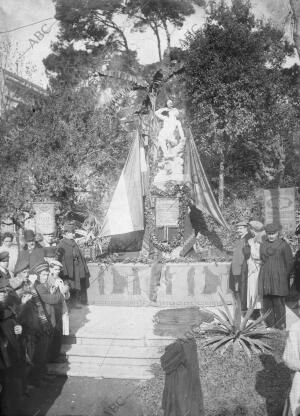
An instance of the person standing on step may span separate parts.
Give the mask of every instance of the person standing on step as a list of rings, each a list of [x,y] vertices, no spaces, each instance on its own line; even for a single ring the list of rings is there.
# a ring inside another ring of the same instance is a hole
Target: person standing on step
[[[75,237],[75,226],[71,222],[64,225],[64,231],[63,238],[58,242],[57,249],[58,260],[62,263],[63,267],[62,273],[64,281],[65,279],[70,287],[71,300],[76,303],[87,304],[87,289],[89,286],[89,281],[90,273],[85,259],[74,239]]]
[[[247,308],[247,261],[246,246],[248,246],[248,241],[251,236],[248,230],[248,223],[245,221],[240,221],[236,226],[238,238],[235,244],[233,251],[233,255],[230,269],[229,282],[229,287],[235,296],[239,295],[241,300],[242,308],[244,312]]]
[[[47,376],[47,364],[49,353],[49,349],[51,344],[53,333],[53,329],[55,326],[55,316],[54,305],[62,302],[64,298],[57,286],[55,293],[51,293],[48,283],[49,273],[49,264],[44,262],[44,263],[35,266],[30,270],[29,279],[31,282],[31,287],[32,301],[34,304],[39,326],[39,330],[36,334],[35,346],[32,360],[33,364],[33,368],[30,376],[33,385],[42,386],[52,377]]]
[[[69,335],[69,315],[67,306],[66,301],[70,296],[69,290],[69,286],[61,279],[60,274],[63,268],[62,264],[58,260],[52,259],[49,264],[49,268],[50,272],[48,282],[50,289],[50,293],[55,293],[58,286],[59,292],[63,295],[64,299],[63,301],[59,303],[54,305],[55,317],[55,324],[52,341],[50,349],[50,362],[64,362],[65,360],[60,354],[62,343],[62,335]]]
[[[261,266],[258,281],[258,295],[262,296],[263,302],[263,314],[270,310],[270,314],[266,319],[266,323],[268,327],[274,327],[278,329],[286,329],[286,323],[285,297],[289,294],[289,275],[292,270],[294,261],[291,248],[287,242],[279,236],[280,228],[279,224],[272,223],[265,226],[266,238],[262,243],[260,247]]]

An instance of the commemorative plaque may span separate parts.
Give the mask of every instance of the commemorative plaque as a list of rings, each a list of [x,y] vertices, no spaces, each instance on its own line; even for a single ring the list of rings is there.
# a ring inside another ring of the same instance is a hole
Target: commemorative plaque
[[[156,227],[178,227],[179,211],[179,198],[166,198],[160,197],[156,199]]]

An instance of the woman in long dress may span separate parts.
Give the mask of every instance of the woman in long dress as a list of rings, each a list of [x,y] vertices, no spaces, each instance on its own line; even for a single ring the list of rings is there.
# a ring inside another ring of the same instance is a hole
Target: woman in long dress
[[[265,233],[263,224],[258,221],[250,221],[249,225],[250,227],[250,232],[252,233],[253,237],[248,240],[248,244],[250,249],[249,257],[247,261],[248,270],[247,293],[247,307],[249,308],[256,298],[255,309],[260,311],[262,307],[261,299],[258,296],[258,277],[260,269],[261,264],[260,255],[260,246],[262,241],[262,237]]]

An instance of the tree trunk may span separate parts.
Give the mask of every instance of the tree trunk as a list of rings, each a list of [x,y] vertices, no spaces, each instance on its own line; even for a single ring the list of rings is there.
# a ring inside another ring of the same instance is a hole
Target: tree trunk
[[[224,204],[224,180],[225,164],[224,155],[222,151],[221,158],[219,168],[219,184],[218,197],[219,207],[222,208]]]
[[[167,48],[166,53],[168,58],[170,56],[171,40],[170,32],[169,31],[166,20],[165,19],[161,19],[162,21],[163,27],[165,31],[167,40]]]
[[[296,49],[300,58],[300,4],[299,0],[290,0],[290,6],[292,10],[294,23],[293,33],[293,37]]]
[[[154,24],[150,24],[150,26],[153,31],[155,35],[156,36],[158,49],[159,59],[160,63],[162,60],[161,43],[161,42],[160,38],[157,24],[153,23]]]

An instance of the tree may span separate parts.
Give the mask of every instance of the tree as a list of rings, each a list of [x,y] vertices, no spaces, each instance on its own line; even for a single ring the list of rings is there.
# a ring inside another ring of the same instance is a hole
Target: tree
[[[300,58],[300,5],[298,1],[296,0],[289,0],[290,6],[292,11],[293,23],[293,35],[295,46],[299,56]]]
[[[131,18],[135,20],[134,29],[138,31],[143,31],[150,27],[156,37],[158,49],[159,59],[161,62],[162,58],[162,53],[160,33],[160,29],[163,29],[165,33],[167,42],[167,52],[169,52],[171,47],[171,35],[168,23],[178,28],[181,28],[186,17],[196,12],[193,3],[201,6],[205,6],[205,0],[151,0],[147,1],[141,0],[130,0],[126,2],[126,7],[124,11]]]
[[[63,210],[67,210],[75,205],[80,204],[84,206],[85,210],[96,210],[101,217],[102,198],[108,191],[110,186],[119,173],[127,154],[128,144],[128,138],[118,119],[113,114],[100,110],[94,110],[97,98],[92,88],[82,88],[77,91],[64,90],[60,95],[54,94],[36,101],[33,112],[31,107],[21,104],[11,112],[5,124],[1,126],[4,133],[0,139],[2,162],[0,168],[0,211],[10,213],[16,218],[21,212],[30,210],[32,201],[54,199],[60,202]]]
[[[208,157],[211,164],[215,166],[218,172],[219,202],[222,207],[224,199],[224,180],[226,175],[250,182],[260,181],[260,183],[280,185],[284,174],[286,154],[285,149],[297,118],[297,112],[289,95],[289,76],[282,68],[285,58],[293,53],[293,48],[283,38],[283,33],[269,24],[255,19],[249,1],[233,0],[231,6],[226,5],[225,1],[220,1],[217,5],[212,3],[208,19],[203,29],[194,34],[189,34],[187,39],[186,62],[185,66],[186,72],[187,105],[200,152]]]

